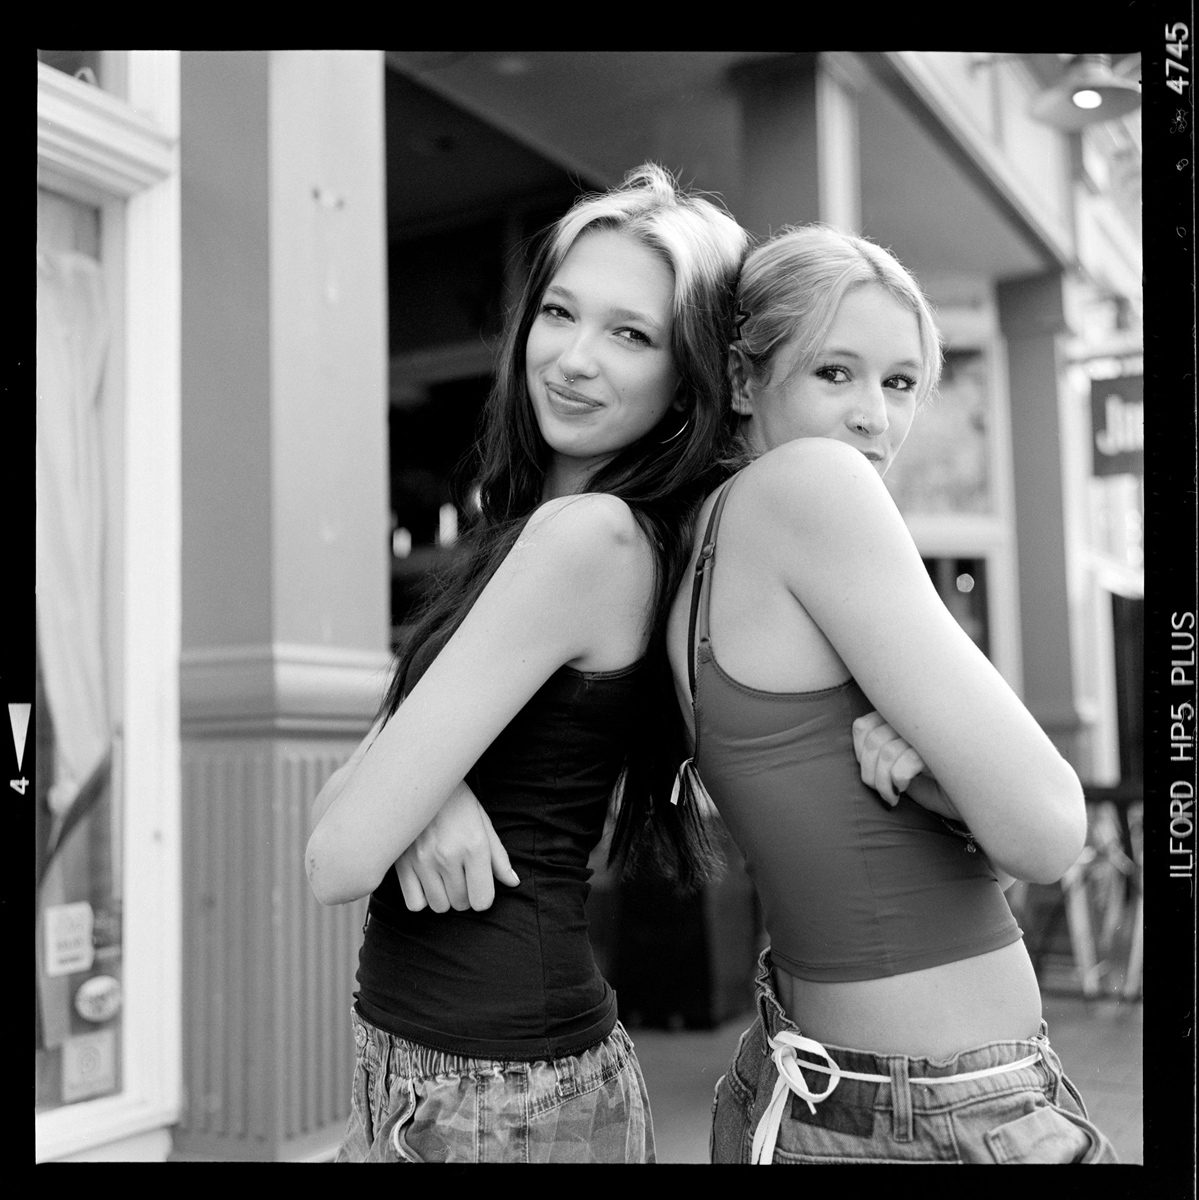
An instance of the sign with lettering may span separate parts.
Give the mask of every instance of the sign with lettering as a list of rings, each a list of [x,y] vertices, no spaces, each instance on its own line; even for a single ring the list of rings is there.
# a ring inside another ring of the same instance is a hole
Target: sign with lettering
[[[1143,475],[1144,451],[1143,407],[1143,375],[1130,375],[1110,379],[1092,380],[1091,389],[1093,472],[1096,476],[1123,474]]]
[[[93,909],[89,902],[77,902],[47,907],[44,916],[45,954],[44,969],[47,976],[54,977],[91,969],[94,959],[93,924]]]

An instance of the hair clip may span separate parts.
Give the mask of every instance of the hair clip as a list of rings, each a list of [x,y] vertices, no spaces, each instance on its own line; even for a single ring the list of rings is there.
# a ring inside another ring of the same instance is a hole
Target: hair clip
[[[734,341],[741,339],[743,325],[748,318],[749,314],[737,309],[734,322]]]

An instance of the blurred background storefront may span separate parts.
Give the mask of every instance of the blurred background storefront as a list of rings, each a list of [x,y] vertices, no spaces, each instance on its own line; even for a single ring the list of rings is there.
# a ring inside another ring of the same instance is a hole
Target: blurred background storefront
[[[584,189],[607,187],[648,158],[722,198],[752,234],[819,219],[887,244],[917,275],[936,305],[948,347],[944,386],[887,478],[945,600],[1094,790],[1091,874],[1105,867],[1112,902],[1098,912],[1086,892],[1015,895],[1027,912],[1062,913],[1067,984],[1139,997],[1137,848],[1142,734],[1143,495],[1139,56],[1113,44],[1110,54],[367,51],[38,51],[38,681],[31,722],[38,838],[37,1157],[316,1160],[329,1152],[344,1122],[353,1057],[348,1018],[363,906],[324,910],[310,896],[301,863],[311,796],[362,735],[383,688],[389,653],[432,567],[454,553],[458,520],[448,484],[489,386],[492,344],[523,267],[523,244]],[[704,1027],[743,1009],[760,931],[751,890],[733,854],[725,881],[686,903],[645,884],[619,887],[596,863],[595,942],[631,1022]],[[1075,87],[1088,86],[1099,107],[1078,108]]]

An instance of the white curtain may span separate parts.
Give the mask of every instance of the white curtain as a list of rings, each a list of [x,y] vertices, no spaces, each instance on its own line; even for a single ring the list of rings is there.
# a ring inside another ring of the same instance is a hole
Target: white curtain
[[[101,382],[108,339],[108,324],[100,264],[80,253],[38,255],[37,315],[36,552],[38,642],[47,696],[54,722],[56,745],[55,780],[49,799],[57,824],[67,815],[79,789],[107,754],[111,737],[104,656],[104,488],[100,418]]]
[[[104,621],[104,482],[100,417],[101,385],[109,333],[101,265],[79,253],[37,254],[36,320],[36,611],[38,646],[45,691],[53,722],[55,742],[54,781],[48,799],[53,818],[50,840],[52,854],[77,802],[96,794],[96,776],[106,769],[111,738],[106,681]],[[59,1045],[69,1034],[69,1000],[66,978],[45,976],[43,914],[54,905],[87,898],[68,887],[68,879],[82,872],[69,869],[57,853],[46,871],[39,896],[37,944],[42,1035],[45,1046]]]

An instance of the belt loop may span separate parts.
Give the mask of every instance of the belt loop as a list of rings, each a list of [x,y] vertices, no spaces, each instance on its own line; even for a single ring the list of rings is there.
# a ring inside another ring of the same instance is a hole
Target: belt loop
[[[896,1142],[903,1143],[911,1142],[914,1138],[911,1087],[909,1080],[908,1059],[904,1056],[896,1056],[888,1058],[888,1065],[891,1083],[892,1122],[893,1126],[892,1135]]]
[[[762,1057],[768,1057],[771,1052],[769,1041],[774,1032],[770,1002],[765,994],[758,994],[758,1015],[762,1033]]]
[[[1049,1080],[1049,1098],[1051,1103],[1058,1104],[1062,1101],[1060,1095],[1063,1087],[1062,1080],[1064,1072],[1062,1065],[1051,1045],[1046,1037],[1038,1037],[1038,1044],[1042,1066]]]
[[[781,1014],[782,1008],[776,993],[769,947],[765,947],[758,957],[755,978],[756,1004],[761,1023],[763,1038],[762,1052],[764,1057],[768,1057],[771,1052],[768,1039],[783,1025],[776,1018],[776,1014]]]

